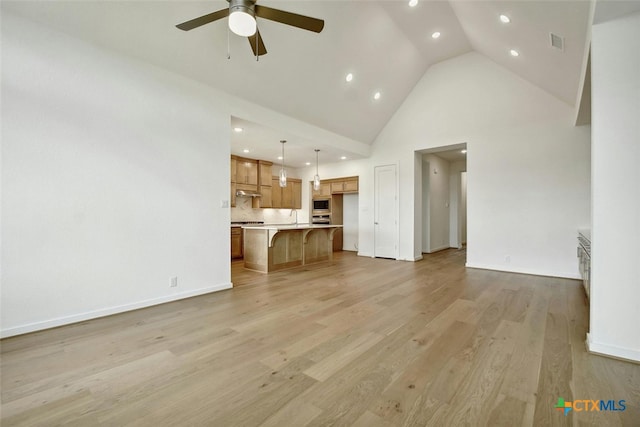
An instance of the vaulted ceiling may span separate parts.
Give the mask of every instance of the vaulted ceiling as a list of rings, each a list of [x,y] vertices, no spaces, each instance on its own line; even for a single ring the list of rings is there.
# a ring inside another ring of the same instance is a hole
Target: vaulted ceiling
[[[420,1],[412,8],[406,0],[382,1],[281,1],[259,0],[259,4],[324,19],[325,29],[318,34],[258,18],[258,25],[268,52],[257,62],[246,39],[228,32],[226,18],[187,32],[176,29],[175,24],[227,7],[225,0],[195,1],[102,1],[2,1],[2,8],[90,42],[178,73],[297,119],[363,143],[371,143],[429,67],[438,62],[473,51],[479,52],[571,106],[576,103],[586,50],[590,4],[586,1]],[[551,47],[550,33],[563,38],[563,50]],[[512,21],[507,24],[498,19],[502,13]],[[348,73],[354,74],[351,83],[344,79]],[[510,55],[511,48],[518,51],[518,57]],[[431,38],[434,32],[440,32],[440,38]],[[380,99],[374,100],[374,92],[380,92]]]

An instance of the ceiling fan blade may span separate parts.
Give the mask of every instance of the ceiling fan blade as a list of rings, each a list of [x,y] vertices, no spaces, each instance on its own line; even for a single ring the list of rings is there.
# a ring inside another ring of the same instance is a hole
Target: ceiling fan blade
[[[229,16],[229,9],[227,8],[187,21],[182,23],[175,26],[178,28],[185,31],[188,31],[201,26],[220,19]]]
[[[259,56],[266,55],[267,51],[262,38],[258,30],[256,32],[253,36],[248,36],[248,40],[255,56]]]
[[[318,33],[321,32],[324,26],[324,20],[318,19],[297,14],[267,7],[255,4],[255,13],[258,17],[278,22]]]

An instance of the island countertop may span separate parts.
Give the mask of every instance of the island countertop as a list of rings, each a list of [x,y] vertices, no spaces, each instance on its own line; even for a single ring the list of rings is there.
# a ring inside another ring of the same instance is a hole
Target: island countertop
[[[283,230],[306,229],[335,228],[340,228],[344,225],[319,224],[301,223],[297,224],[293,223],[287,223],[285,224],[278,224],[242,225],[242,229],[275,230]]]
[[[245,268],[263,272],[269,272],[322,261],[331,260],[333,247],[332,242],[335,231],[344,226],[325,224],[300,224],[290,223],[285,224],[243,225],[244,237],[244,262]]]

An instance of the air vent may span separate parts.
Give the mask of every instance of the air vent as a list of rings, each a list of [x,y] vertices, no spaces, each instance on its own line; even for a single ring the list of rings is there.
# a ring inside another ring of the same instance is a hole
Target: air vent
[[[562,51],[564,50],[564,38],[553,33],[550,33],[550,38],[551,46]]]

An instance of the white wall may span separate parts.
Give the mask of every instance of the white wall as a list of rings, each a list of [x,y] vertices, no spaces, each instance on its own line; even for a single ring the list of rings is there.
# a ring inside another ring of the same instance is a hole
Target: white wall
[[[229,114],[222,112],[202,87],[153,68],[110,55],[89,45],[42,28],[4,13],[2,25],[2,336],[5,336],[230,287],[229,247],[219,243],[228,241],[229,209],[220,209],[220,201],[228,198]],[[169,288],[170,277],[178,276],[178,288]]]
[[[27,332],[227,288],[230,284],[229,209],[220,207],[229,197],[230,116],[236,116],[274,128],[286,129],[309,140],[320,140],[366,154],[369,147],[136,60],[103,49],[2,11],[2,114],[1,311],[2,337]],[[178,288],[169,288],[170,277],[178,276]]]
[[[427,194],[428,200],[427,204],[429,211],[427,218],[428,220],[423,222],[423,245],[426,243],[428,245],[423,247],[423,252],[433,252],[449,248],[449,230],[450,226],[449,215],[450,205],[449,196],[449,176],[450,162],[432,154],[423,155],[424,158],[422,176],[425,177],[425,171],[428,176],[428,181],[423,183],[423,194]],[[426,172],[425,167],[429,169]]]
[[[400,259],[417,259],[421,250],[421,235],[416,226],[416,218],[422,218],[420,192],[415,192],[415,151],[467,142],[468,208],[468,244],[467,258],[468,266],[567,277],[578,277],[575,249],[576,230],[589,224],[589,210],[590,128],[572,126],[573,112],[571,107],[478,54],[471,53],[431,66],[421,80],[375,141],[371,159],[372,165],[393,162],[399,163],[400,195],[400,236],[415,236],[400,241]],[[372,212],[361,212],[362,222],[372,224]],[[367,251],[370,242],[361,238],[361,251]],[[361,197],[361,205],[371,204],[371,198]]]
[[[359,220],[358,211],[359,213],[358,194],[343,194],[343,250],[352,251],[357,251],[359,246],[358,238]]]
[[[461,187],[460,210],[460,224],[459,228],[461,237],[459,241],[463,244],[467,244],[467,182],[466,161],[465,164],[465,171],[460,173]]]
[[[450,228],[449,233],[449,246],[453,248],[457,248],[464,242],[462,233],[463,229],[463,225],[466,221],[466,182],[462,183],[462,172],[466,170],[466,160],[450,163],[449,184],[450,214],[449,219]]]
[[[640,273],[637,266],[640,256],[640,167],[640,31],[640,13],[592,26],[592,62],[591,71],[592,93],[592,258],[591,306],[589,345],[591,351],[640,361],[640,330],[638,326],[638,314],[640,310]]]

